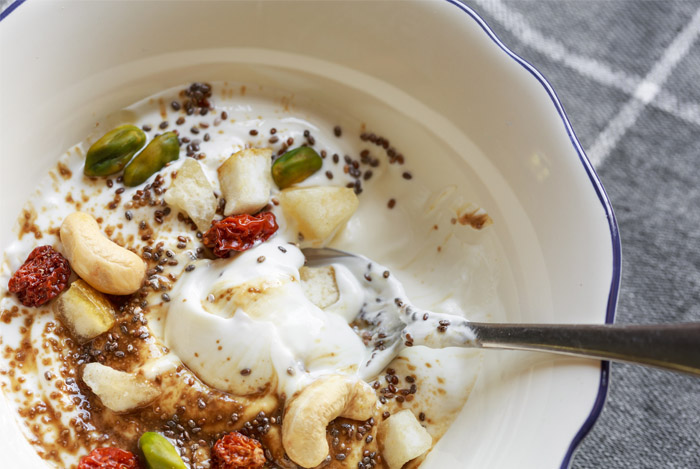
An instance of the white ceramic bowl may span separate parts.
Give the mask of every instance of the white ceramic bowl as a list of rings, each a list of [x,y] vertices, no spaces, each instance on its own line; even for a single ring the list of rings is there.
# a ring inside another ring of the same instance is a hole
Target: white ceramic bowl
[[[82,2],[18,2],[3,13],[0,25],[0,155],[2,159],[0,209],[5,220],[14,220],[36,181],[70,145],[83,139],[101,116],[163,89],[195,80],[235,80],[278,85],[353,113],[387,130],[389,135],[405,135],[406,121],[436,142],[463,155],[456,161],[423,161],[423,165],[452,163],[458,170],[455,176],[469,182],[469,193],[489,210],[510,271],[502,287],[508,322],[604,323],[613,321],[619,277],[619,240],[611,206],[551,87],[535,69],[507,49],[472,10],[456,2]],[[566,468],[577,445],[594,423],[606,397],[608,365],[599,362],[516,352],[488,352],[474,391],[454,425],[429,456],[425,468]],[[3,399],[0,403],[0,446],[4,467],[43,467],[27,441],[18,433],[15,419]],[[0,228],[0,244],[6,245],[13,235],[10,222]]]

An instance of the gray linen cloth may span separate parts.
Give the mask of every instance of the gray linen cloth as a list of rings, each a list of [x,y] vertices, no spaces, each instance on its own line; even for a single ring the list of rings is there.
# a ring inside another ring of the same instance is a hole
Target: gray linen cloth
[[[467,0],[509,48],[535,66],[553,85],[589,158],[593,161],[612,202],[620,226],[623,259],[622,282],[616,322],[637,323],[700,321],[700,38],[700,1],[672,0]],[[654,468],[700,469],[700,378],[613,363],[608,400],[600,418],[573,458],[572,468]],[[11,3],[7,0],[0,0],[0,11]]]
[[[674,0],[466,0],[510,49],[532,64],[549,80],[562,102],[575,131],[608,192],[619,223],[622,243],[622,281],[616,323],[640,323],[700,321],[700,1]],[[700,468],[700,378],[628,365],[612,364],[608,401],[598,421],[573,458],[572,468]]]

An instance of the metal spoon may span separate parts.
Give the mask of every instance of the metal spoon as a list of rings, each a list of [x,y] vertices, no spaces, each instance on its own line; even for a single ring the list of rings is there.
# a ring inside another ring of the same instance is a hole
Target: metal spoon
[[[406,346],[424,345],[432,348],[455,347],[468,347],[538,351],[646,365],[693,374],[700,375],[700,323],[639,325],[510,324],[470,322],[461,317],[422,310],[411,305],[400,283],[392,277],[387,269],[365,257],[329,248],[304,248],[308,266],[328,265],[334,263],[345,267],[366,288],[364,304],[353,324],[368,345],[373,347],[372,357],[365,365],[364,376],[375,376]]]

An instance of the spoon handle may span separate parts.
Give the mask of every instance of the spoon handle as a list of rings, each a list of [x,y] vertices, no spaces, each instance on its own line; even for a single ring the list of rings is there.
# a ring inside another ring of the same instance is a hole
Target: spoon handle
[[[476,336],[475,346],[483,348],[540,351],[640,364],[700,375],[700,323],[686,323],[667,325],[569,325],[469,323]]]

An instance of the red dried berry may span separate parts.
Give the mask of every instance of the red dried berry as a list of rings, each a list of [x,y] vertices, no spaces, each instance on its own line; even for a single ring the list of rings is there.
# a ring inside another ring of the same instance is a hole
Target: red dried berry
[[[259,441],[248,437],[238,432],[231,432],[220,439],[215,443],[212,449],[212,455],[213,469],[260,469],[265,465],[266,461],[262,447]]]
[[[16,294],[19,300],[24,306],[33,307],[40,306],[54,298],[66,289],[71,272],[69,262],[49,245],[35,247],[24,263],[11,277],[8,284],[8,291]]]
[[[138,462],[133,453],[117,448],[107,447],[109,448],[97,448],[87,455],[81,458],[77,469],[138,469]]]
[[[231,216],[219,221],[213,222],[211,227],[203,236],[204,245],[213,249],[214,254],[219,257],[228,257],[231,251],[245,251],[268,239],[277,231],[278,227],[274,214],[270,212],[264,212],[256,216],[245,214]]]

